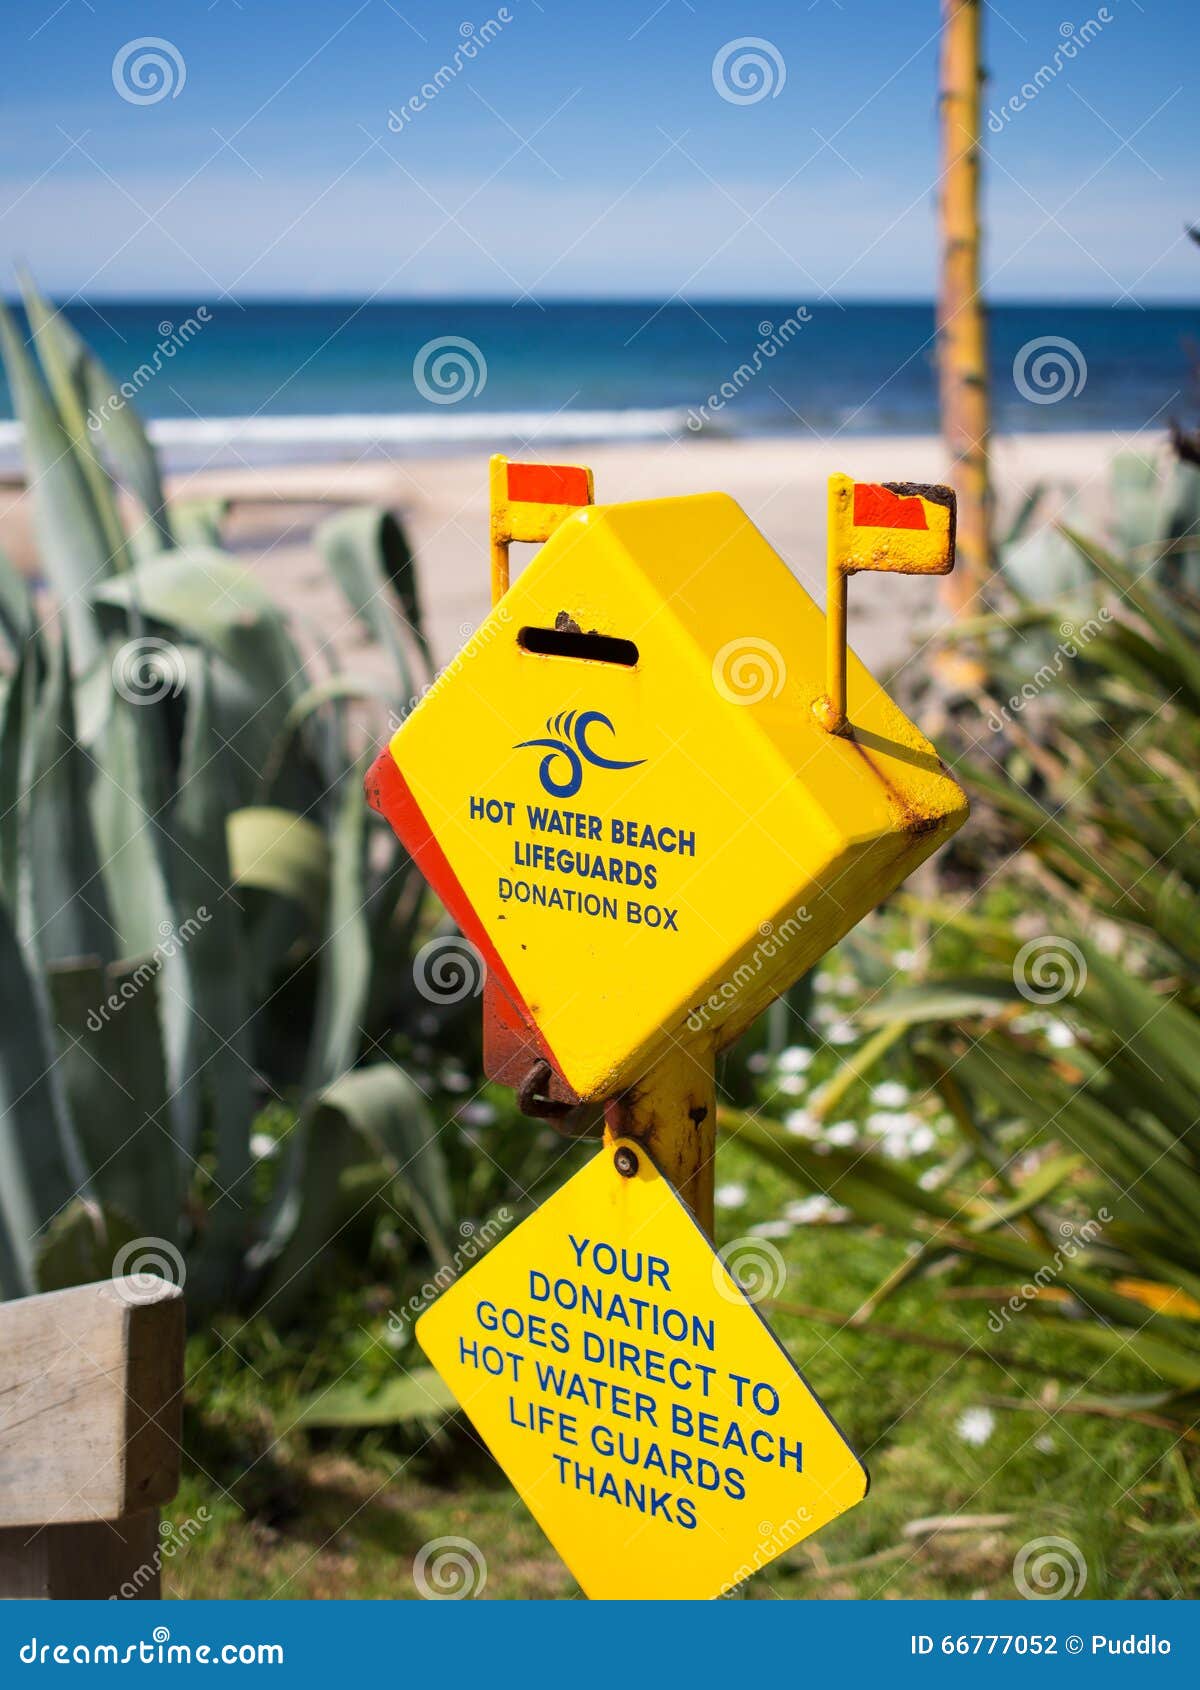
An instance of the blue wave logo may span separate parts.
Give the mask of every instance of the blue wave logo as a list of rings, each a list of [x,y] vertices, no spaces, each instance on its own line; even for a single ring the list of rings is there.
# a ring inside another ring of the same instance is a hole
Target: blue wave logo
[[[547,719],[546,727],[549,737],[531,739],[517,744],[514,749],[534,747],[547,749],[539,767],[540,782],[546,792],[555,797],[572,798],[581,788],[585,764],[608,770],[622,770],[640,766],[646,759],[616,760],[605,756],[590,744],[589,735],[594,727],[602,726],[611,733],[615,732],[612,722],[605,714],[595,710],[578,713],[572,711]],[[565,764],[566,779],[555,779],[555,765]]]

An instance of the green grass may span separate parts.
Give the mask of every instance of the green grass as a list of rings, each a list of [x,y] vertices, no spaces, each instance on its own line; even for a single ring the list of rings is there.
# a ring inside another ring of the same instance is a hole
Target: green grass
[[[747,1588],[750,1599],[1014,1596],[1013,1561],[1022,1544],[1043,1537],[1068,1537],[1087,1560],[1087,1597],[1181,1597],[1200,1589],[1200,1526],[1196,1451],[1169,1429],[1069,1412],[1078,1397],[1147,1390],[1147,1378],[1126,1360],[1097,1362],[1095,1351],[1018,1316],[999,1338],[986,1327],[993,1302],[961,1294],[999,1279],[976,1266],[957,1266],[909,1285],[886,1306],[886,1324],[923,1340],[898,1342],[869,1327],[841,1328],[775,1308],[770,1321],[870,1469],[873,1489],[864,1504],[767,1567]],[[169,1517],[181,1524],[205,1509],[211,1518],[163,1570],[167,1593],[189,1597],[414,1597],[413,1560],[423,1544],[446,1535],[471,1539],[487,1560],[487,1598],[563,1598],[579,1592],[520,1501],[462,1423],[365,1433],[310,1433],[295,1428],[298,1398],[337,1371],[390,1370],[385,1289],[340,1303],[306,1362],[259,1323],[192,1346],[189,1357],[188,1476]],[[855,1224],[800,1227],[778,1242],[789,1271],[780,1302],[818,1307],[847,1317],[903,1257],[903,1243]],[[728,1241],[802,1194],[734,1142],[721,1150],[721,1180],[746,1186],[746,1206],[719,1218],[719,1241]],[[973,1447],[956,1429],[964,1412],[983,1408],[995,1417],[987,1442]],[[966,1529],[913,1530],[914,1523],[944,1516],[968,1517]],[[1004,1366],[977,1353],[981,1345],[1004,1353]]]

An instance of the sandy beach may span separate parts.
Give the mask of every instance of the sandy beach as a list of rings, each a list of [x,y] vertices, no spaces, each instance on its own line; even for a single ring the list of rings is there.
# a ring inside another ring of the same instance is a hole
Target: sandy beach
[[[333,642],[343,662],[371,665],[374,655],[347,620],[345,605],[311,546],[312,529],[329,511],[353,503],[376,503],[400,511],[414,549],[427,620],[437,658],[447,661],[488,608],[487,521],[487,451],[349,463],[296,464],[201,471],[167,478],[171,499],[222,498],[230,501],[225,541],[309,630]],[[599,503],[720,490],[737,499],[817,600],[823,601],[825,478],[837,470],[865,479],[943,480],[947,472],[944,450],[936,435],[853,437],[836,443],[805,439],[697,440],[610,444],[572,449],[530,447],[525,455],[551,461],[583,461],[593,466]],[[1076,493],[1087,525],[1098,532],[1107,520],[1108,469],[1114,455],[1131,444],[1112,432],[1005,436],[993,444],[1000,527],[1031,486],[1045,484],[1052,501]],[[938,615],[937,593],[920,579],[865,576],[855,584],[851,642],[870,665],[885,669],[905,653],[915,624]],[[0,543],[31,573],[37,572],[24,490],[12,485],[0,493]],[[1160,449],[1158,436],[1139,439],[1139,450]],[[514,569],[520,569],[524,548],[514,547]]]

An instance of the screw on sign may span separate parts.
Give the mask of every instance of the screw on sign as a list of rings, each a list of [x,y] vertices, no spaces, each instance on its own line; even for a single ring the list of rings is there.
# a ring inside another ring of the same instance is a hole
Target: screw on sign
[[[943,574],[954,562],[954,494],[943,488],[830,479],[830,623],[735,502],[720,493],[595,506],[591,472],[579,466],[518,465],[491,460],[493,615],[401,727],[368,776],[368,790],[486,965],[484,1070],[514,1088],[525,1113],[557,1117],[563,1131],[586,1131],[602,1105],[605,1143],[591,1163],[449,1288],[417,1324],[420,1342],[586,1592],[596,1597],[711,1597],[723,1593],[865,1495],[864,1468],[711,1245],[716,1055],[963,823],[967,801],[926,740],[845,646],[845,579],[860,569]],[[770,685],[740,686],[729,678],[745,651],[770,667]],[[542,548],[510,585],[508,547],[516,539]]]

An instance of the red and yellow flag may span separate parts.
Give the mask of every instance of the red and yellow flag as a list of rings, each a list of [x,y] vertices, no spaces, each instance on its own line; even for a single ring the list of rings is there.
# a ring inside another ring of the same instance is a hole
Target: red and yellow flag
[[[494,455],[490,464],[491,535],[494,543],[507,544],[513,541],[539,543],[546,541],[563,520],[575,510],[593,503],[593,478],[591,470],[583,466],[511,462],[501,455]]]
[[[832,565],[845,574],[868,570],[918,574],[947,574],[954,568],[956,505],[954,492],[944,485],[857,482],[847,475],[834,475],[829,480],[829,537]]]

